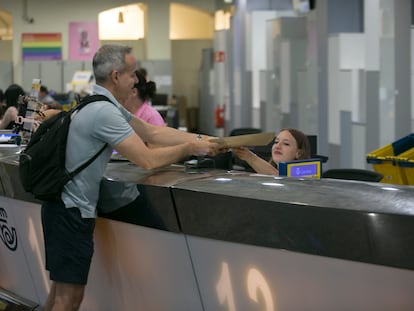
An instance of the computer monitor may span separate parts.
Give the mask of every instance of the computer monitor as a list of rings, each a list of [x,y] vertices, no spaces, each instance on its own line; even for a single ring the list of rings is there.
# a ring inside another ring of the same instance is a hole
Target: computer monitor
[[[315,159],[299,160],[279,163],[278,168],[279,172],[279,176],[296,177],[304,177],[317,178],[321,178],[322,174],[322,160],[314,158]]]
[[[168,94],[155,94],[151,100],[151,102],[152,106],[167,106],[168,104]]]
[[[303,15],[307,14],[312,10],[315,8],[315,4],[316,0],[292,0],[292,5],[294,12],[295,12],[299,15]]]

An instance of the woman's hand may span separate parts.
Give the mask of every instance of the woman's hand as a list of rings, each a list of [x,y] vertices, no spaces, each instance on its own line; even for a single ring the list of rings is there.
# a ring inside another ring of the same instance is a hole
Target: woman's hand
[[[240,159],[247,162],[255,156],[253,152],[251,151],[246,147],[236,147],[238,148],[233,148],[231,149],[234,155],[235,155]]]

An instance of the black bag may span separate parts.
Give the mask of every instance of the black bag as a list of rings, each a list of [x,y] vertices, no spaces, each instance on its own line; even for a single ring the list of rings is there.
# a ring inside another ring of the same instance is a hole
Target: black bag
[[[110,101],[106,96],[100,95],[91,95],[84,98],[73,108],[69,111],[63,111],[43,122],[33,134],[25,149],[21,153],[19,157],[19,165],[20,179],[25,190],[34,194],[35,198],[46,201],[55,201],[60,199],[64,185],[82,170],[90,164],[103,152],[107,145],[106,143],[94,156],[72,172],[68,172],[65,167],[66,147],[67,139],[72,113],[83,108],[86,104],[96,101]]]

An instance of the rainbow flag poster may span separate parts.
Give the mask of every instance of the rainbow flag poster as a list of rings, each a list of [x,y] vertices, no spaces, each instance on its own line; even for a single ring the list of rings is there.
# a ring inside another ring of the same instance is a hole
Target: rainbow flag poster
[[[24,61],[37,60],[62,60],[62,33],[22,33],[22,58]]]

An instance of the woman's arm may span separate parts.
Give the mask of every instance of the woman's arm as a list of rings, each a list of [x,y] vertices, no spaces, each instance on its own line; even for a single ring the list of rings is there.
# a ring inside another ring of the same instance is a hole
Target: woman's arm
[[[279,175],[279,174],[278,170],[269,163],[258,156],[247,148],[245,147],[240,147],[238,148],[232,148],[232,152],[240,159],[246,161],[257,173],[262,174],[275,175]]]
[[[3,117],[0,121],[0,129],[4,129],[8,126],[10,122],[15,121],[18,115],[18,112],[16,107],[12,106],[10,106],[6,111]]]

